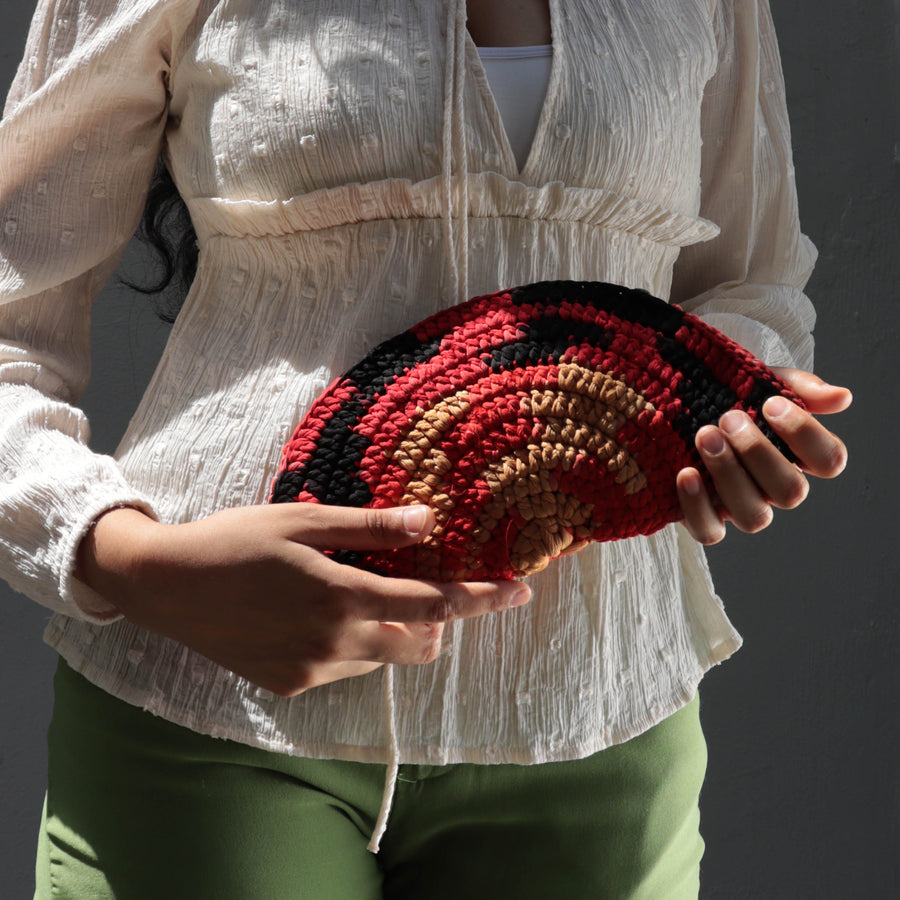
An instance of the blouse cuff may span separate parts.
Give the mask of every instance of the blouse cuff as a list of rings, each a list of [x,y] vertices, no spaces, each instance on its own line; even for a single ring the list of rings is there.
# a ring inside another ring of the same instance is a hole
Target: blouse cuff
[[[685,310],[697,315],[759,358],[768,366],[786,366],[812,371],[814,342],[812,332],[815,321],[815,312],[811,302],[801,290],[789,285],[756,285],[747,283],[725,290],[717,289],[683,304]]]
[[[78,549],[82,541],[102,514],[116,508],[135,508],[157,521],[157,516],[148,501],[133,494],[111,495],[90,499],[82,508],[60,544],[60,559],[59,596],[64,606],[63,612],[74,617],[96,624],[109,624],[122,618],[116,606],[107,600],[75,576]]]

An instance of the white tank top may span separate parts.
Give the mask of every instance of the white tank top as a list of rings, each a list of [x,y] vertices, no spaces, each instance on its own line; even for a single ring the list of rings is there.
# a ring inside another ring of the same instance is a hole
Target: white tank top
[[[532,46],[494,47],[479,47],[478,51],[489,84],[497,105],[519,169],[523,169],[535,135],[549,82],[552,62],[552,44]]]

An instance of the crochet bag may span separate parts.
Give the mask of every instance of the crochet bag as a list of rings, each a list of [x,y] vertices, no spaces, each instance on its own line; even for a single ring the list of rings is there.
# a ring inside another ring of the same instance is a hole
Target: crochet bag
[[[609,284],[559,281],[533,284],[479,297],[439,313],[378,346],[320,396],[288,441],[272,489],[270,502],[301,501],[374,508],[421,503],[433,507],[437,522],[432,535],[416,546],[379,552],[336,552],[333,558],[386,574],[446,581],[514,578],[537,572],[558,556],[576,551],[589,542],[647,535],[681,518],[674,476],[684,466],[695,466],[711,484],[693,443],[697,430],[733,408],[744,410],[783,453],[791,456],[759,411],[766,398],[779,393],[802,406],[801,400],[758,359],[702,320],[644,292]]]

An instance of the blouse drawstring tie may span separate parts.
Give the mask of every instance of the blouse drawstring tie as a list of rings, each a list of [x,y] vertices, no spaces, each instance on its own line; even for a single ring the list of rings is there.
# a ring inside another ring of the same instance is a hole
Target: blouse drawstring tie
[[[441,172],[443,184],[443,214],[447,264],[450,287],[451,304],[463,302],[468,298],[468,160],[465,128],[464,101],[466,78],[466,29],[467,13],[465,0],[451,0],[448,6],[443,99],[444,109],[442,134]],[[453,178],[454,160],[456,164],[457,185],[455,193]]]
[[[449,0],[446,23],[441,168],[443,191],[442,213],[449,288],[448,306],[468,299],[468,162],[464,115],[466,32],[467,11],[465,0]],[[377,854],[387,825],[396,790],[400,761],[396,714],[393,667],[389,664],[384,667],[384,720],[388,741],[388,756],[384,790],[379,814],[367,849]],[[457,188],[454,192],[453,170],[456,161]]]
[[[393,666],[388,664],[384,668],[384,710],[386,731],[388,735],[388,751],[389,757],[380,811],[367,849],[373,853],[377,853],[386,828],[396,789],[399,771],[399,754],[394,693],[394,675]]]

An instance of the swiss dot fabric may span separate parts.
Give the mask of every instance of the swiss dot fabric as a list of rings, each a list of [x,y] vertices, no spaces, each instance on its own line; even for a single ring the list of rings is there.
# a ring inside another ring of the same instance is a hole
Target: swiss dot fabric
[[[771,364],[811,365],[812,307],[802,292],[815,256],[799,229],[781,72],[766,0],[640,0],[611,4],[552,0],[553,62],[544,106],[524,168],[519,171],[472,41],[455,39],[454,7],[431,0],[41,0],[0,129],[0,572],[13,586],[55,611],[45,637],[79,672],[126,701],[203,732],[294,754],[384,761],[389,743],[381,670],[284,700],[268,694],[178,644],[115,619],[113,608],[73,578],[75,549],[94,517],[117,504],[139,505],[167,523],[192,520],[226,507],[264,502],[285,441],[321,390],[381,341],[465,297],[547,279],[604,280],[677,301]],[[505,614],[453,623],[435,664],[394,671],[393,739],[403,762],[532,762],[583,756],[639,733],[688,701],[704,672],[741,643],[712,588],[702,550],[676,525],[650,536],[594,546],[532,577],[533,603]],[[76,405],[89,376],[88,311],[139,218],[150,174],[162,150],[190,209],[201,245],[200,271],[159,366],[113,458],[94,455],[87,446],[89,427]]]

